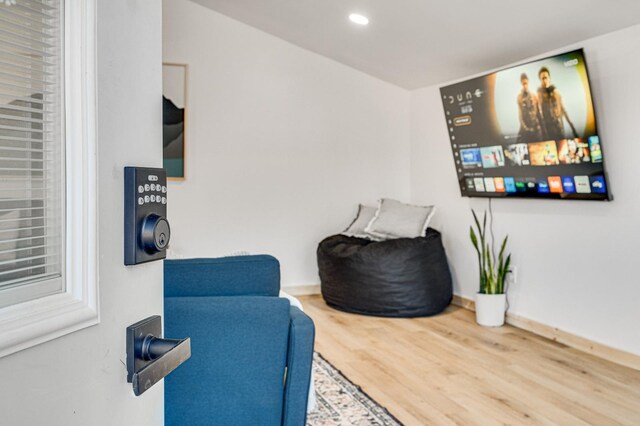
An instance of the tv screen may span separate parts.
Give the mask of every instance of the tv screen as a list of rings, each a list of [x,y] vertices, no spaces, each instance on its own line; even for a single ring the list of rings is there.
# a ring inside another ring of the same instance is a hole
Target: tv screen
[[[458,178],[462,195],[472,197],[517,197],[561,199],[609,200],[610,196],[604,168],[602,142],[598,134],[587,70],[582,49],[523,64],[445,87],[440,89]]]

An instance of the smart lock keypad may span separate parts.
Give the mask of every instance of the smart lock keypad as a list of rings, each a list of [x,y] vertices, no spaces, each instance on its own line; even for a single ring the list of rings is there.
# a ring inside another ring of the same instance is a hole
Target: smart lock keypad
[[[166,173],[164,169],[157,168],[125,167],[125,265],[131,265],[165,258],[170,238],[170,227],[166,218],[167,188]]]

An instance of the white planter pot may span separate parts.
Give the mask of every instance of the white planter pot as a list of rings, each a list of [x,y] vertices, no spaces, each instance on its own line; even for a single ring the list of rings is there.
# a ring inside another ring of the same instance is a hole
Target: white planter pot
[[[505,318],[506,298],[506,294],[485,294],[477,293],[475,307],[477,323],[483,326],[494,327],[503,326]]]

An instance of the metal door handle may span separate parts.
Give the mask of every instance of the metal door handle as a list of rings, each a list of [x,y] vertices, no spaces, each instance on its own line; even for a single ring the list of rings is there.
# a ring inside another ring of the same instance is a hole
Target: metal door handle
[[[127,327],[127,369],[128,373],[127,380],[133,385],[134,395],[139,396],[189,358],[191,354],[189,338],[179,339],[165,339],[157,336],[161,336],[161,316],[153,316]]]

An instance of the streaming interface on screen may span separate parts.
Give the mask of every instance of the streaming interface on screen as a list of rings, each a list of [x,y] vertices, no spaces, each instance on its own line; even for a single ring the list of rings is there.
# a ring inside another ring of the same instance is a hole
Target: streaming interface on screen
[[[577,50],[515,67],[442,88],[441,93],[454,159],[462,195],[474,197],[522,197],[609,200],[609,192],[605,176],[601,141],[597,131],[595,116],[583,50]]]

